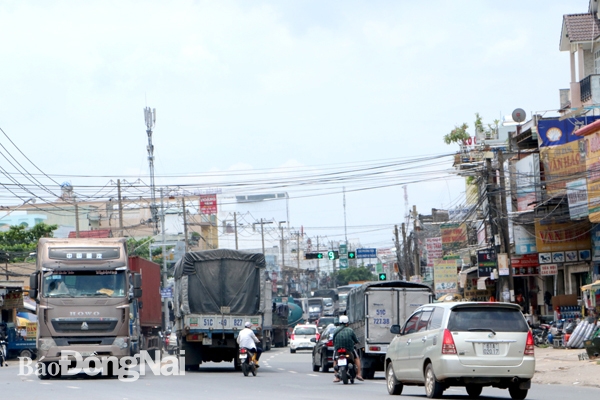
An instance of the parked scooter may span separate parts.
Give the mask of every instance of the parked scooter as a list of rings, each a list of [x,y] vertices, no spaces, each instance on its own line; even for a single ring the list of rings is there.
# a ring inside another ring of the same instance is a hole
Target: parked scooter
[[[548,336],[550,331],[550,325],[544,324],[540,324],[538,328],[534,328],[532,329],[532,333],[534,338],[534,342],[535,346],[545,345],[549,345],[550,343]]]
[[[242,371],[244,376],[248,376],[250,372],[254,376],[256,376],[257,371],[256,358],[256,353],[250,349],[244,348],[240,348],[239,353],[239,359]]]
[[[344,384],[348,384],[348,380],[353,384],[356,377],[356,368],[352,360],[352,355],[346,352],[345,348],[341,348],[337,350],[335,357],[337,360],[337,364],[335,368],[341,379]]]

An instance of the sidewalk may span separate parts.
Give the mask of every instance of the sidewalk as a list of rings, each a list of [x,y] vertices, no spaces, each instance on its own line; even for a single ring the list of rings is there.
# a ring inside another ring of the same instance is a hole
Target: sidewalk
[[[536,365],[536,370],[533,379],[533,383],[542,384],[576,385],[597,387],[600,388],[600,358],[593,360],[579,360],[579,354],[586,353],[585,349],[556,349],[552,347],[544,348],[535,347]]]

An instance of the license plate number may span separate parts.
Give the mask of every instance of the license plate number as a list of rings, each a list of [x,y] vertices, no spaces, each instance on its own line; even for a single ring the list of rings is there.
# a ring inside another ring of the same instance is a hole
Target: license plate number
[[[340,358],[338,361],[338,365],[343,366],[347,365],[347,360],[344,358]]]
[[[483,343],[483,355],[499,355],[500,351],[500,347],[499,344],[495,343]]]
[[[241,359],[245,359],[247,358],[247,354],[240,354],[239,357]]]

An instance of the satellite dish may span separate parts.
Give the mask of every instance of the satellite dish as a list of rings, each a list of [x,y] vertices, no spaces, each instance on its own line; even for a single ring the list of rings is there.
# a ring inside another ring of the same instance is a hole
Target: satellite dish
[[[520,123],[524,121],[525,121],[526,114],[524,110],[520,108],[516,108],[512,113],[512,117],[513,121]]]

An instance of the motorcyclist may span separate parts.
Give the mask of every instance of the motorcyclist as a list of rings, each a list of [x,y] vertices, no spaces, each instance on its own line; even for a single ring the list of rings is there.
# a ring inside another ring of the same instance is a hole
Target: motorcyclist
[[[361,374],[361,368],[360,359],[357,354],[354,347],[355,344],[359,343],[357,336],[352,329],[348,326],[349,320],[347,316],[343,315],[339,317],[339,326],[333,334],[334,354],[337,354],[337,350],[343,347],[350,356],[350,360],[354,363],[357,373],[356,378],[360,381],[364,380]],[[337,370],[334,378],[334,382],[340,382],[340,378]],[[337,366],[337,359],[334,358],[334,370]]]
[[[258,361],[262,352],[262,348],[258,347],[259,340],[251,329],[252,325],[251,321],[245,323],[245,328],[240,331],[236,340],[240,348],[246,348],[256,353],[255,361],[255,365],[258,369]]]

